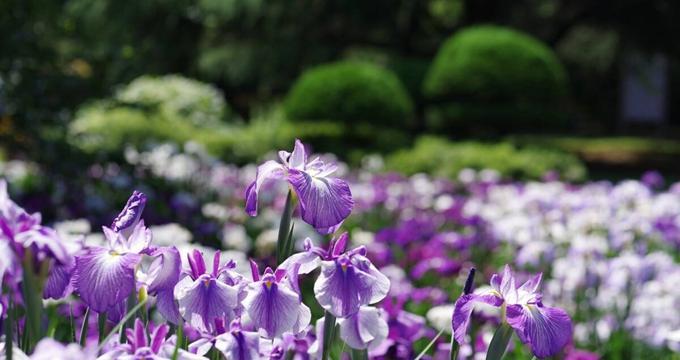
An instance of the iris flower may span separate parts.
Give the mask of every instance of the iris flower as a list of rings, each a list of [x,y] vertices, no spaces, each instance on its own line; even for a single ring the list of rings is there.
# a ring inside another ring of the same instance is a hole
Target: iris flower
[[[514,330],[522,342],[529,345],[534,355],[539,358],[543,358],[555,355],[570,341],[572,333],[572,324],[568,314],[563,309],[543,306],[542,295],[537,291],[543,274],[536,275],[520,286],[516,286],[515,278],[507,264],[502,275],[494,274],[491,279],[491,290],[479,293],[464,294],[456,301],[452,321],[454,336],[457,342],[462,345],[466,335],[474,305],[479,302],[502,308],[506,314],[504,319]]]
[[[387,315],[384,310],[368,306],[362,306],[357,312],[346,318],[342,318],[338,320],[340,331],[340,336],[345,343],[352,348],[357,349],[373,349],[380,345],[388,336],[389,328],[386,319]]]
[[[220,267],[220,252],[215,253],[211,269],[207,268],[201,251],[195,250],[188,255],[189,269],[185,275],[174,288],[174,296],[178,303],[181,316],[196,330],[207,333],[216,333],[215,322],[218,318],[228,322],[235,318],[239,302],[239,287],[226,283],[222,275],[230,268],[234,268],[236,264],[232,261]]]
[[[121,213],[114,221],[111,228],[103,227],[103,231],[109,245],[105,247],[92,247],[82,256],[77,257],[74,278],[75,286],[83,301],[91,308],[100,313],[119,307],[136,288],[135,277],[135,269],[142,259],[142,254],[148,253],[152,235],[149,229],[145,227],[141,216],[147,196],[138,192],[134,192]]]
[[[257,208],[258,194],[264,184],[272,180],[287,180],[295,192],[300,204],[300,212],[303,220],[311,225],[319,232],[325,234],[333,233],[349,215],[354,205],[354,201],[348,184],[343,180],[329,176],[337,170],[336,164],[326,164],[318,158],[308,161],[308,156],[303,145],[300,140],[296,140],[293,152],[279,151],[280,163],[272,160],[267,161],[258,167],[255,181],[250,184],[246,191],[246,212],[251,216],[257,216]]]
[[[248,293],[243,303],[253,326],[264,331],[267,337],[272,338],[279,337],[285,332],[299,333],[311,322],[311,313],[309,308],[302,302],[300,294],[296,290],[297,286],[292,283],[287,277],[287,271],[281,268],[274,271],[268,266],[261,277],[257,265],[251,261],[251,266],[253,281],[248,287]]]

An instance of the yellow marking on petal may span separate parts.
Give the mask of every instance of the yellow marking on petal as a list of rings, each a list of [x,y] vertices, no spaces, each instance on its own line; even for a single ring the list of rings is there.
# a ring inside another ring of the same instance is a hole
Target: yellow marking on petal
[[[272,285],[272,282],[270,281],[265,281],[265,287],[266,285],[267,289],[271,289]]]

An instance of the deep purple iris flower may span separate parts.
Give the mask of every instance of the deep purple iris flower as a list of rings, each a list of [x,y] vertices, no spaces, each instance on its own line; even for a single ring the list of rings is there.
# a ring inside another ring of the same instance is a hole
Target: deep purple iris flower
[[[264,331],[265,335],[270,338],[280,337],[285,332],[298,333],[306,328],[311,320],[311,311],[302,301],[297,288],[297,276],[289,277],[286,270],[281,268],[274,271],[269,267],[265,269],[264,274],[260,275],[257,265],[251,261],[251,266],[253,282],[248,285],[248,293],[243,303],[253,326]]]
[[[572,332],[572,324],[569,316],[563,309],[543,306],[542,295],[537,292],[541,281],[542,274],[536,275],[517,288],[515,278],[507,264],[502,275],[494,274],[491,279],[491,290],[481,293],[471,293],[462,295],[456,302],[452,321],[454,336],[457,342],[462,345],[466,335],[474,305],[477,301],[505,309],[507,323],[512,327],[522,342],[529,345],[534,355],[539,358],[543,358],[555,355],[571,340]]]
[[[174,296],[179,306],[179,312],[186,322],[200,332],[215,334],[216,330],[215,325],[216,320],[231,322],[236,316],[239,311],[239,297],[241,286],[230,278],[225,278],[227,271],[234,268],[236,264],[232,261],[220,266],[220,252],[215,253],[211,269],[207,268],[203,255],[200,251],[196,250],[187,255],[189,268],[185,275],[174,288]]]
[[[75,287],[82,299],[89,307],[98,312],[105,312],[119,307],[136,288],[135,275],[135,269],[142,259],[142,255],[150,251],[149,247],[152,237],[151,231],[145,226],[141,216],[146,200],[145,194],[134,192],[123,210],[113,223],[111,228],[103,227],[103,231],[109,245],[105,247],[92,247],[82,256],[77,257],[74,278]]]
[[[303,145],[300,140],[296,140],[293,152],[279,151],[281,163],[271,160],[264,163],[258,167],[255,181],[250,184],[246,191],[246,212],[251,216],[257,216],[258,192],[267,181],[278,179],[287,180],[299,199],[301,218],[311,225],[319,232],[325,234],[333,233],[349,215],[354,205],[354,201],[348,184],[343,180],[329,176],[338,169],[335,164],[326,164],[318,158],[308,161],[308,156]]]

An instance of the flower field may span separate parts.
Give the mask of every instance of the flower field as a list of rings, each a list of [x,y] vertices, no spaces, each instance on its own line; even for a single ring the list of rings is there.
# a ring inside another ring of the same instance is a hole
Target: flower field
[[[360,168],[350,168],[331,155],[314,156],[298,141],[293,148],[270,155],[263,163],[240,166],[222,163],[195,144],[127,148],[121,161],[96,163],[77,179],[44,179],[47,170],[26,162],[5,163],[0,174],[0,258],[2,338],[0,358],[61,359],[449,359],[677,359],[680,350],[680,184],[667,184],[653,172],[638,181],[567,183],[550,173],[542,182],[508,182],[493,170],[462,170],[455,181],[418,174],[410,177],[382,171],[382,159],[368,156]]]

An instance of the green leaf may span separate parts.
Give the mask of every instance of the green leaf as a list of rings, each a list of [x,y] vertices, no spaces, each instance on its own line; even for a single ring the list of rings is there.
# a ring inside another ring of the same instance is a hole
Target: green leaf
[[[102,341],[105,337],[107,316],[106,312],[103,312],[98,314],[98,334],[99,338],[98,339],[100,345]]]
[[[354,360],[368,360],[368,354],[367,349],[352,349],[351,352],[351,359]]]
[[[289,251],[290,247],[289,242],[292,232],[291,226],[293,209],[293,195],[291,190],[289,190],[286,199],[286,204],[280,221],[277,244],[277,264],[281,264],[290,254]]]
[[[502,323],[498,329],[496,330],[489,346],[486,359],[489,360],[498,360],[502,359],[513,333],[513,329],[506,323]]]
[[[420,360],[434,344],[439,337],[443,334],[444,330],[445,329],[443,329],[439,331],[439,332],[427,345],[423,350],[414,360]]]

